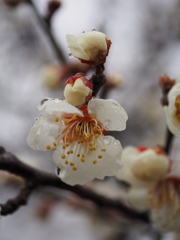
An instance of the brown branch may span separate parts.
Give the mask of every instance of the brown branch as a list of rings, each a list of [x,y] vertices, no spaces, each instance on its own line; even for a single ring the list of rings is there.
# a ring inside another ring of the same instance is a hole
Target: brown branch
[[[47,23],[45,18],[44,20],[39,14],[37,10],[33,1],[31,0],[27,0],[27,1],[31,6],[34,11],[35,14],[40,24],[46,35],[49,39],[51,43],[52,47],[53,47],[58,60],[62,62],[62,63],[66,63],[66,57],[64,55],[63,51],[60,46],[56,41],[51,31],[50,24]]]
[[[21,205],[25,205],[28,198],[34,189],[38,187],[48,186],[66,190],[72,192],[76,194],[82,198],[94,202],[97,206],[102,207],[111,208],[117,210],[122,214],[123,214],[128,218],[132,220],[140,220],[149,223],[148,215],[146,212],[142,213],[137,212],[134,210],[124,205],[125,204],[118,199],[114,200],[98,194],[92,191],[91,189],[79,186],[70,186],[61,181],[59,178],[52,174],[47,173],[36,169],[29,166],[20,161],[17,157],[10,153],[5,151],[4,147],[0,147],[0,170],[4,170],[21,177],[25,180],[25,185],[16,198],[9,200],[4,204],[0,204],[1,208],[1,214],[4,215],[10,214],[16,211]]]
[[[97,66],[96,69],[95,74],[93,74],[90,80],[92,82],[93,86],[93,96],[96,96],[101,87],[106,83],[106,76],[104,74],[104,64],[101,64]]]

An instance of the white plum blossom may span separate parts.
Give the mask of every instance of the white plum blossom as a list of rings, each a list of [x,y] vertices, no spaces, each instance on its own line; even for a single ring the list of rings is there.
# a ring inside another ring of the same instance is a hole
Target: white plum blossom
[[[121,166],[121,158],[122,148],[120,142],[111,136],[104,136],[104,133],[110,130],[121,131],[126,128],[127,115],[125,111],[116,101],[93,98],[85,105],[78,108],[71,105],[66,100],[54,99],[49,99],[39,106],[39,111],[45,113],[37,119],[34,125],[31,129],[27,138],[28,145],[34,149],[44,151],[48,149],[54,150],[53,158],[58,169],[57,173],[61,179],[63,181],[70,185],[85,184],[89,181],[95,178],[103,179],[106,176],[115,176]]]
[[[131,206],[140,211],[143,211],[149,209],[150,211],[150,217],[153,224],[164,232],[175,231],[180,230],[180,161],[172,161],[168,160],[168,156],[159,148],[150,149],[143,147],[136,148],[132,147],[126,147],[122,155],[122,160],[124,161],[124,165],[121,171],[118,175],[118,179],[122,179],[131,184],[131,186],[128,192],[128,199]],[[141,169],[137,172],[142,174],[136,175],[137,171],[136,167]],[[145,180],[148,178],[149,185]],[[154,158],[153,153],[148,150],[154,151]],[[138,176],[144,176],[139,178]],[[162,168],[161,170],[160,165]]]
[[[73,56],[79,59],[81,62],[96,66],[102,63],[104,63],[108,54],[111,43],[111,42],[106,36],[104,33],[96,31],[90,31],[92,32],[83,33],[81,37],[79,39],[75,36],[68,34],[66,36],[68,44],[68,45]]]
[[[169,160],[167,156],[161,148],[151,148],[141,147],[135,148],[137,147],[127,146],[129,147],[125,147],[123,151],[122,158],[124,164],[122,169],[121,169],[117,175],[117,178],[124,181],[128,182],[130,184],[135,187],[139,187],[150,186],[157,182],[159,180],[163,178],[167,174],[169,167]]]
[[[169,129],[175,136],[180,137],[180,82],[177,82],[171,89],[168,94],[168,105],[164,107],[166,118],[167,125]]]

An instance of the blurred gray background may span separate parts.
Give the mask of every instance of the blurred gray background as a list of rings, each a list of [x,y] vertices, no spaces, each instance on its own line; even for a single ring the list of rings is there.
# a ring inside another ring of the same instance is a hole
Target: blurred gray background
[[[126,130],[121,133],[113,133],[121,142],[123,146],[130,145],[142,145],[153,146],[164,143],[166,130],[164,114],[160,103],[161,93],[158,82],[161,75],[166,74],[173,78],[179,77],[180,73],[180,1],[176,0],[90,0],[62,0],[62,6],[54,15],[52,21],[52,31],[57,41],[61,47],[68,63],[77,61],[68,56],[69,51],[65,37],[67,33],[80,36],[83,31],[89,31],[94,28],[105,33],[113,42],[105,66],[107,75],[118,74],[123,80],[121,85],[108,92],[108,97],[116,100],[124,107],[128,114],[129,118]],[[43,86],[42,68],[49,64],[58,64],[55,54],[47,37],[39,23],[33,10],[28,4],[22,3],[15,8],[11,8],[5,5],[3,0],[0,0],[0,144],[26,162],[46,171],[54,173],[54,165],[52,161],[52,153],[34,151],[27,146],[26,141],[27,134],[35,119],[39,114],[37,107],[41,100],[47,97],[62,97],[62,89],[51,90]],[[113,213],[104,213],[91,206],[68,193],[62,193],[57,190],[47,189],[34,193],[31,197],[27,207],[23,207],[12,216],[2,217],[0,224],[0,240],[11,240],[15,238],[19,240],[25,240],[36,239],[40,240],[57,239],[73,240],[144,239],[174,239],[174,233],[157,237],[150,227],[139,224],[135,227],[126,220]],[[17,193],[18,189],[17,184],[9,184],[9,178],[1,173],[2,177],[0,189],[0,202],[2,203]],[[40,15],[45,16],[48,0],[36,0],[35,3]],[[106,181],[102,183],[95,183],[95,187],[107,195],[115,182],[110,185]],[[175,160],[179,160],[179,145],[180,141],[176,139],[173,146],[171,157]],[[118,195],[117,186],[112,194]],[[47,216],[42,215],[47,211]]]

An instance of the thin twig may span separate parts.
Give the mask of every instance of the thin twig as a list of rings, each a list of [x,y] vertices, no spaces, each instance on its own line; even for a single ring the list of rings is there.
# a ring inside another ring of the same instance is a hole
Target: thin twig
[[[26,184],[24,190],[21,190],[17,197],[8,201],[4,204],[0,205],[2,209],[1,214],[4,215],[10,214],[18,209],[22,205],[26,203],[27,199],[34,189],[38,187],[48,186],[66,190],[74,193],[84,199],[90,200],[96,204],[97,206],[102,207],[111,208],[117,210],[131,220],[140,220],[149,223],[149,220],[147,212],[141,213],[137,212],[134,210],[124,205],[124,203],[118,199],[111,199],[96,193],[90,189],[85,187],[78,186],[71,186],[66,184],[60,180],[57,176],[38,170],[27,165],[22,162],[14,155],[5,151],[4,148],[0,147],[0,169],[5,170],[18,176],[22,177],[28,184]]]
[[[166,141],[164,147],[165,145],[164,149],[167,154],[170,152],[172,145],[174,137],[174,136],[167,127],[166,134]]]
[[[47,24],[46,20],[42,18],[39,14],[39,13],[36,8],[35,5],[32,0],[28,0],[28,3],[32,6],[32,10],[33,8],[35,15],[36,13],[36,16],[46,35],[49,39],[51,43],[52,47],[53,47],[58,60],[63,63],[66,63],[66,57],[65,57],[63,52],[59,44],[58,45],[51,31],[50,26],[51,25]]]

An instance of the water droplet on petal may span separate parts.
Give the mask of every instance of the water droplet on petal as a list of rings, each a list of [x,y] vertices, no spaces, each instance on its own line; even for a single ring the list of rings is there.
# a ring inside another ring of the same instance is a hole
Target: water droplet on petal
[[[92,31],[96,31],[96,28],[93,28]]]
[[[69,58],[72,58],[72,53],[67,54],[69,55]]]
[[[85,33],[85,31],[81,32],[84,33]]]
[[[59,103],[59,99],[56,98],[54,101],[55,103]]]

